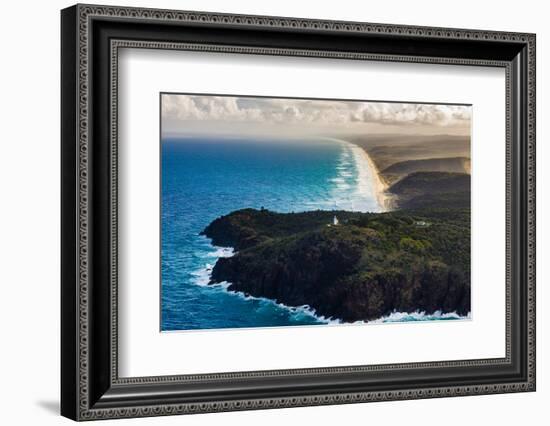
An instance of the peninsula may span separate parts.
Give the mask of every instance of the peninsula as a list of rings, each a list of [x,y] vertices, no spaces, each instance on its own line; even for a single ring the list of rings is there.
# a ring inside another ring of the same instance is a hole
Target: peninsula
[[[470,209],[436,209],[379,213],[366,213],[339,211],[320,211],[282,214],[265,210],[243,209],[216,219],[204,229],[203,234],[212,239],[213,245],[233,247],[237,252],[233,257],[219,258],[212,271],[211,284],[225,282],[230,283],[228,290],[271,299],[289,306],[309,305],[319,315],[347,322],[374,320],[394,312],[454,312],[465,316],[470,310]],[[338,225],[333,224],[333,216],[338,217]]]

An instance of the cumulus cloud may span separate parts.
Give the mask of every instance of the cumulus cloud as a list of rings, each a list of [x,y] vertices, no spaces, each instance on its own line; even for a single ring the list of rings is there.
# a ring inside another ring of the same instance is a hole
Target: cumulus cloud
[[[465,106],[430,104],[381,103],[361,103],[357,111],[350,112],[350,117],[353,122],[361,121],[367,123],[373,123],[400,125],[403,124],[425,124],[437,126],[445,126],[455,124],[459,121],[470,120],[470,108]]]
[[[471,111],[470,106],[431,104],[375,102],[292,99],[223,96],[163,94],[162,99],[162,119],[171,122],[196,122],[207,121],[220,123],[247,123],[259,126],[287,126],[306,125],[310,127],[323,126],[331,126],[335,129],[360,125],[397,126],[427,126],[439,128],[462,126],[469,126]]]

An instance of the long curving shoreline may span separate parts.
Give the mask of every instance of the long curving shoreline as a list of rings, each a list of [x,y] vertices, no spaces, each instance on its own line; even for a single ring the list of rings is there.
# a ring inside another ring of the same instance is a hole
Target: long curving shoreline
[[[369,168],[372,172],[372,180],[374,188],[376,198],[383,211],[391,210],[391,201],[392,197],[387,193],[388,186],[383,180],[380,175],[380,172],[372,159],[368,153],[364,148],[358,147],[361,150],[362,154],[369,165]]]
[[[366,169],[368,170],[370,182],[372,185],[373,194],[380,208],[380,211],[383,212],[391,210],[393,196],[387,193],[388,186],[381,177],[380,172],[378,168],[366,150],[362,147],[352,142],[343,139],[331,138],[326,138],[351,146],[355,154],[359,155],[359,161],[365,162],[367,165]]]

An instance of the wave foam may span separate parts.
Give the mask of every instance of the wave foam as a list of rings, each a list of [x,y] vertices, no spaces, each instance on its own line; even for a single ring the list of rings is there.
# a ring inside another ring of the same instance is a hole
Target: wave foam
[[[336,168],[337,176],[329,180],[335,185],[334,207],[354,210],[359,211],[382,212],[387,210],[387,204],[385,192],[386,186],[382,181],[375,165],[364,149],[359,146],[344,140],[331,138],[326,138],[338,143],[342,146],[342,151]],[[355,173],[349,170],[355,168]]]
[[[290,312],[298,319],[301,317],[307,317],[314,318],[321,323],[329,325],[360,325],[409,322],[420,322],[450,320],[460,320],[471,319],[470,312],[465,316],[461,316],[455,312],[445,313],[438,311],[431,314],[427,314],[423,311],[407,312],[400,312],[396,311],[386,316],[370,321],[359,321],[347,323],[338,318],[328,317],[322,315],[316,312],[316,310],[307,304],[299,306],[289,306],[264,297],[257,297],[240,291],[230,290],[229,287],[232,284],[226,281],[213,284],[209,284],[214,264],[206,263],[205,267],[191,274],[195,277],[195,284],[206,287],[214,288],[218,288],[228,293],[247,301],[259,301],[265,305],[277,306]],[[229,257],[234,254],[233,250],[219,247],[215,247],[214,253],[219,253],[221,257]]]
[[[193,282],[200,286],[211,286],[209,284],[213,268],[217,259],[230,257],[234,255],[234,250],[230,247],[226,247],[212,246],[213,250],[209,252],[204,256],[207,258],[211,258],[215,259],[213,264],[209,262],[205,263],[204,267],[190,273],[194,278]]]
[[[442,311],[437,311],[431,314],[427,314],[425,311],[405,312],[399,312],[395,311],[388,315],[376,320],[370,321],[370,323],[382,323],[405,322],[430,321],[445,320],[460,320],[471,319],[470,312],[466,316],[462,316],[454,312],[446,313],[442,313]]]
[[[204,267],[190,274],[196,279],[193,280],[194,284],[204,287],[217,288],[221,289],[240,298],[247,301],[254,300],[262,302],[262,304],[276,306],[292,313],[299,319],[301,317],[312,317],[322,323],[331,324],[340,323],[339,320],[335,320],[316,314],[315,310],[308,305],[296,306],[290,306],[280,303],[268,298],[252,296],[243,292],[228,289],[231,284],[226,281],[214,284],[210,284],[211,275],[214,265],[210,263],[206,263]],[[207,254],[207,257],[212,258],[230,257],[234,255],[234,250],[230,248],[213,246],[214,250]]]
[[[327,317],[317,313],[316,310],[307,304],[299,306],[289,306],[264,297],[257,297],[240,291],[230,290],[229,287],[232,284],[226,281],[213,284],[209,284],[211,276],[213,265],[207,262],[205,267],[193,273],[195,284],[206,287],[223,289],[221,290],[247,301],[259,301],[265,305],[277,306],[290,312],[298,319],[301,317],[309,317],[314,318],[321,323],[329,325],[360,325],[409,322],[421,322],[447,320],[462,320],[471,319],[470,312],[465,316],[461,316],[455,312],[445,313],[438,311],[431,314],[427,314],[422,311],[408,312],[401,312],[395,311],[388,315],[375,320],[367,321],[345,322],[340,319],[331,317]],[[229,257],[234,254],[233,250],[219,247],[216,247],[216,252],[223,255],[219,257]]]
[[[214,250],[214,251],[208,253],[207,255],[208,257],[212,257],[219,258],[224,257],[224,258],[233,256],[234,254],[234,249],[230,247],[221,247],[213,246]]]
[[[385,193],[386,187],[380,178],[377,168],[372,160],[364,149],[354,144],[350,144],[355,160],[356,166],[358,170],[357,183],[357,191],[360,196],[365,197],[373,198],[376,200],[378,211],[385,211],[386,209]]]

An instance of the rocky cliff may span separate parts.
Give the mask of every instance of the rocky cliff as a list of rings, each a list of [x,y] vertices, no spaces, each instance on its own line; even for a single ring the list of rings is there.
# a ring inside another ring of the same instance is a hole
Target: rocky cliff
[[[220,258],[212,270],[211,283],[230,282],[229,290],[271,299],[290,306],[310,305],[318,314],[348,322],[377,319],[394,311],[456,312],[463,315],[470,311],[470,209],[438,209],[384,213],[329,212],[325,211],[283,214],[262,210],[245,209],[231,213],[212,222],[203,232],[216,245],[233,247],[238,252],[230,258]],[[334,215],[338,217],[339,225],[333,225]]]

